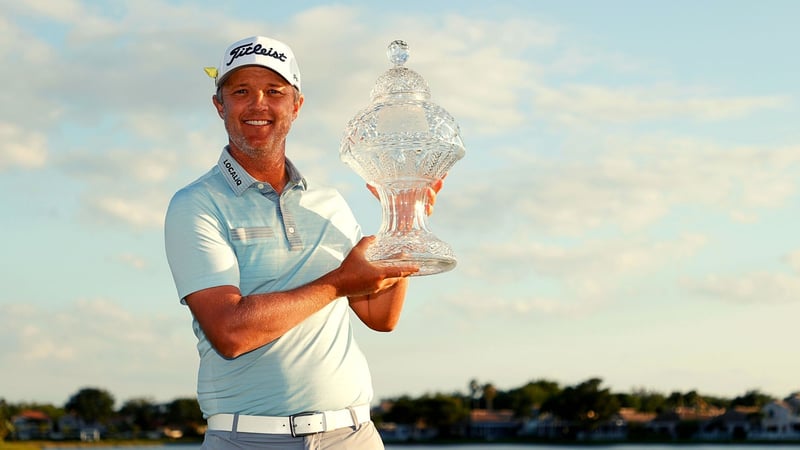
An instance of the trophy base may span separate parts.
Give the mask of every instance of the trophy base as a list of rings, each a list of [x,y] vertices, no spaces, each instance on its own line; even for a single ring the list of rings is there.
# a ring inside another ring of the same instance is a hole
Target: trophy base
[[[411,264],[419,266],[419,271],[410,276],[420,276],[431,275],[449,271],[455,267],[456,261],[451,248],[448,244],[431,235],[427,236],[425,240],[409,240],[409,236],[383,236],[379,234],[376,241],[367,251],[366,257],[374,264],[382,266],[398,266]]]

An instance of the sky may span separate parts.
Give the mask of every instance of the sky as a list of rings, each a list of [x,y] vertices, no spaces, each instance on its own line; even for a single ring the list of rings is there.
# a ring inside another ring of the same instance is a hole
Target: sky
[[[392,333],[376,333],[357,323],[355,333],[371,365],[376,399],[467,391],[472,378],[506,391],[543,378],[567,387],[597,377],[612,391],[695,392],[732,398],[753,389],[780,398],[800,390],[797,330],[800,313],[800,61],[797,57],[799,3],[790,0],[645,2],[612,0],[602,2],[524,1],[286,2],[123,0],[0,0],[0,54],[4,63],[0,95],[0,240],[0,399],[62,405],[82,387],[106,388],[119,402],[141,397],[161,402],[194,395],[198,358],[188,309],[179,303],[164,254],[163,219],[171,194],[214,166],[227,137],[210,101],[214,86],[202,67],[217,65],[227,44],[256,33],[284,40],[295,50],[303,76],[305,103],[290,135],[286,151],[303,174],[342,191],[367,235],[378,231],[381,210],[362,180],[340,161],[338,151],[345,124],[368,103],[374,80],[390,66],[384,50],[393,39],[405,39],[411,51],[407,66],[426,78],[434,101],[457,118],[467,153],[449,172],[429,224],[434,234],[452,245],[459,264],[451,272],[412,279],[401,322]]]

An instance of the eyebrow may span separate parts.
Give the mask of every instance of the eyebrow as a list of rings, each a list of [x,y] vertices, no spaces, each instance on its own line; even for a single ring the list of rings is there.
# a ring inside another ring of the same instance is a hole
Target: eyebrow
[[[274,82],[269,82],[265,84],[271,88],[277,88],[286,89],[292,86],[286,83]],[[228,88],[234,89],[242,87],[251,87],[255,83],[247,82],[243,81],[235,84],[228,84]],[[260,84],[262,83],[257,83]]]

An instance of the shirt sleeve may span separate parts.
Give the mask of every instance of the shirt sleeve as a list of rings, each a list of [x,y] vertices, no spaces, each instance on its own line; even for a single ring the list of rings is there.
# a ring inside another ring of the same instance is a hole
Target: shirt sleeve
[[[190,190],[180,190],[172,199],[168,208],[165,220],[165,246],[167,258],[181,303],[185,303],[185,296],[203,289],[219,286],[228,285],[239,287],[240,276],[238,262],[227,237],[227,231],[220,220],[213,205],[207,198]]]

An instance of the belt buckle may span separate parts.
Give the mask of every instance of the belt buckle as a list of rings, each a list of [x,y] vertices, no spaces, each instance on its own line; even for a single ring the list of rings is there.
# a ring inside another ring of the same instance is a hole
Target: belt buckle
[[[313,411],[311,412],[303,412],[289,416],[290,432],[293,437],[300,437],[325,431],[327,426],[325,422],[325,415],[321,412]],[[319,420],[316,424],[311,416],[319,416]]]

